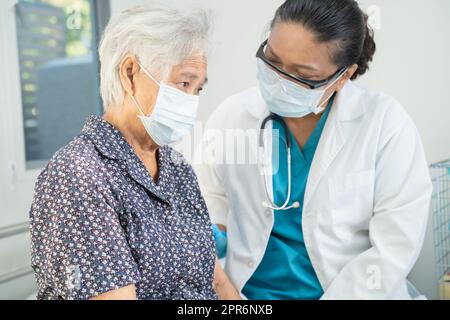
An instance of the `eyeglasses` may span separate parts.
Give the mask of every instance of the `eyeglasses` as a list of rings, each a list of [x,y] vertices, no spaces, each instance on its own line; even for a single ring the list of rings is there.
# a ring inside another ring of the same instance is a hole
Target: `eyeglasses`
[[[268,43],[268,40],[265,40],[261,45],[257,52],[256,57],[260,59],[265,63],[272,68],[277,72],[287,78],[293,81],[307,86],[311,89],[316,89],[325,86],[340,77],[340,76],[348,69],[344,67],[337,70],[337,72],[327,79],[318,81],[304,79],[299,77],[296,77],[286,72],[269,61],[265,55],[265,49]]]

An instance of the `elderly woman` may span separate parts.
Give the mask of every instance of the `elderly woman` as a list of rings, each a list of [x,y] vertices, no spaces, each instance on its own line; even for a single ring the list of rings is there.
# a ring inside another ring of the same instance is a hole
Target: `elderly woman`
[[[38,179],[31,211],[32,261],[39,290],[37,299],[217,299],[213,283],[216,264],[215,288],[220,296],[228,284],[226,276],[216,263],[213,236],[206,206],[192,168],[167,145],[182,139],[194,125],[200,93],[206,81],[207,61],[204,53],[209,29],[208,15],[203,11],[186,14],[161,5],[154,5],[128,10],[113,18],[106,29],[100,48],[101,72],[101,93],[106,111],[103,117],[90,116],[80,135],[56,153]]]

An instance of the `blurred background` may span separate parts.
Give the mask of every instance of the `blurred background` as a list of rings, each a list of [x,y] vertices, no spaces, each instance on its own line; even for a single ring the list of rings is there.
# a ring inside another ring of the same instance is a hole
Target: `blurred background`
[[[143,4],[144,0],[2,0],[0,4],[0,232],[0,299],[32,299],[36,290],[29,254],[28,214],[36,178],[52,155],[80,132],[87,115],[102,114],[99,86],[97,46],[103,30],[111,15],[136,4]],[[357,81],[361,84],[388,93],[400,101],[415,121],[422,136],[434,180],[435,188],[428,229],[423,250],[409,278],[419,291],[430,299],[439,299],[439,278],[448,271],[450,255],[450,191],[448,161],[450,157],[450,103],[448,98],[450,67],[450,0],[360,0],[361,7],[369,14],[378,48],[374,61],[368,74]],[[215,25],[209,68],[210,83],[202,97],[200,119],[203,123],[224,98],[256,84],[256,50],[265,37],[269,23],[282,0],[227,0],[167,0],[182,7],[201,6],[212,9]]]

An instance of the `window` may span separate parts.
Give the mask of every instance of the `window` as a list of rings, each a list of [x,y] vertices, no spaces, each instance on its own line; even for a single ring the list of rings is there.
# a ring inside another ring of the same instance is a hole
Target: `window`
[[[105,23],[109,8],[100,7],[108,1],[80,0],[19,0],[16,6],[16,24],[21,86],[26,168],[30,170],[42,167],[58,149],[70,142],[80,132],[87,117],[93,114],[99,115],[102,111],[99,90],[99,66],[97,52],[97,44],[99,37],[99,31]]]

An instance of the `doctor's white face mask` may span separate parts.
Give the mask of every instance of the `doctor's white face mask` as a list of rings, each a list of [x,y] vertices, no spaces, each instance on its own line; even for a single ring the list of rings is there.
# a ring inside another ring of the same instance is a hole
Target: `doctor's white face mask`
[[[263,62],[262,60],[258,59],[258,78],[260,91],[271,112],[282,117],[289,118],[300,118],[312,113],[318,114],[324,110],[324,105],[327,99],[320,103],[326,91],[336,83],[342,76],[339,77],[323,89],[307,89],[282,77],[275,71]]]
[[[139,117],[148,133],[155,143],[161,146],[167,145],[181,141],[184,137],[188,135],[195,125],[199,103],[199,96],[191,95],[168,85],[161,83],[156,80],[140,65],[145,74],[153,81],[158,84],[160,88],[152,114],[148,116],[144,114],[135,97],[131,96],[134,103],[141,113]]]

